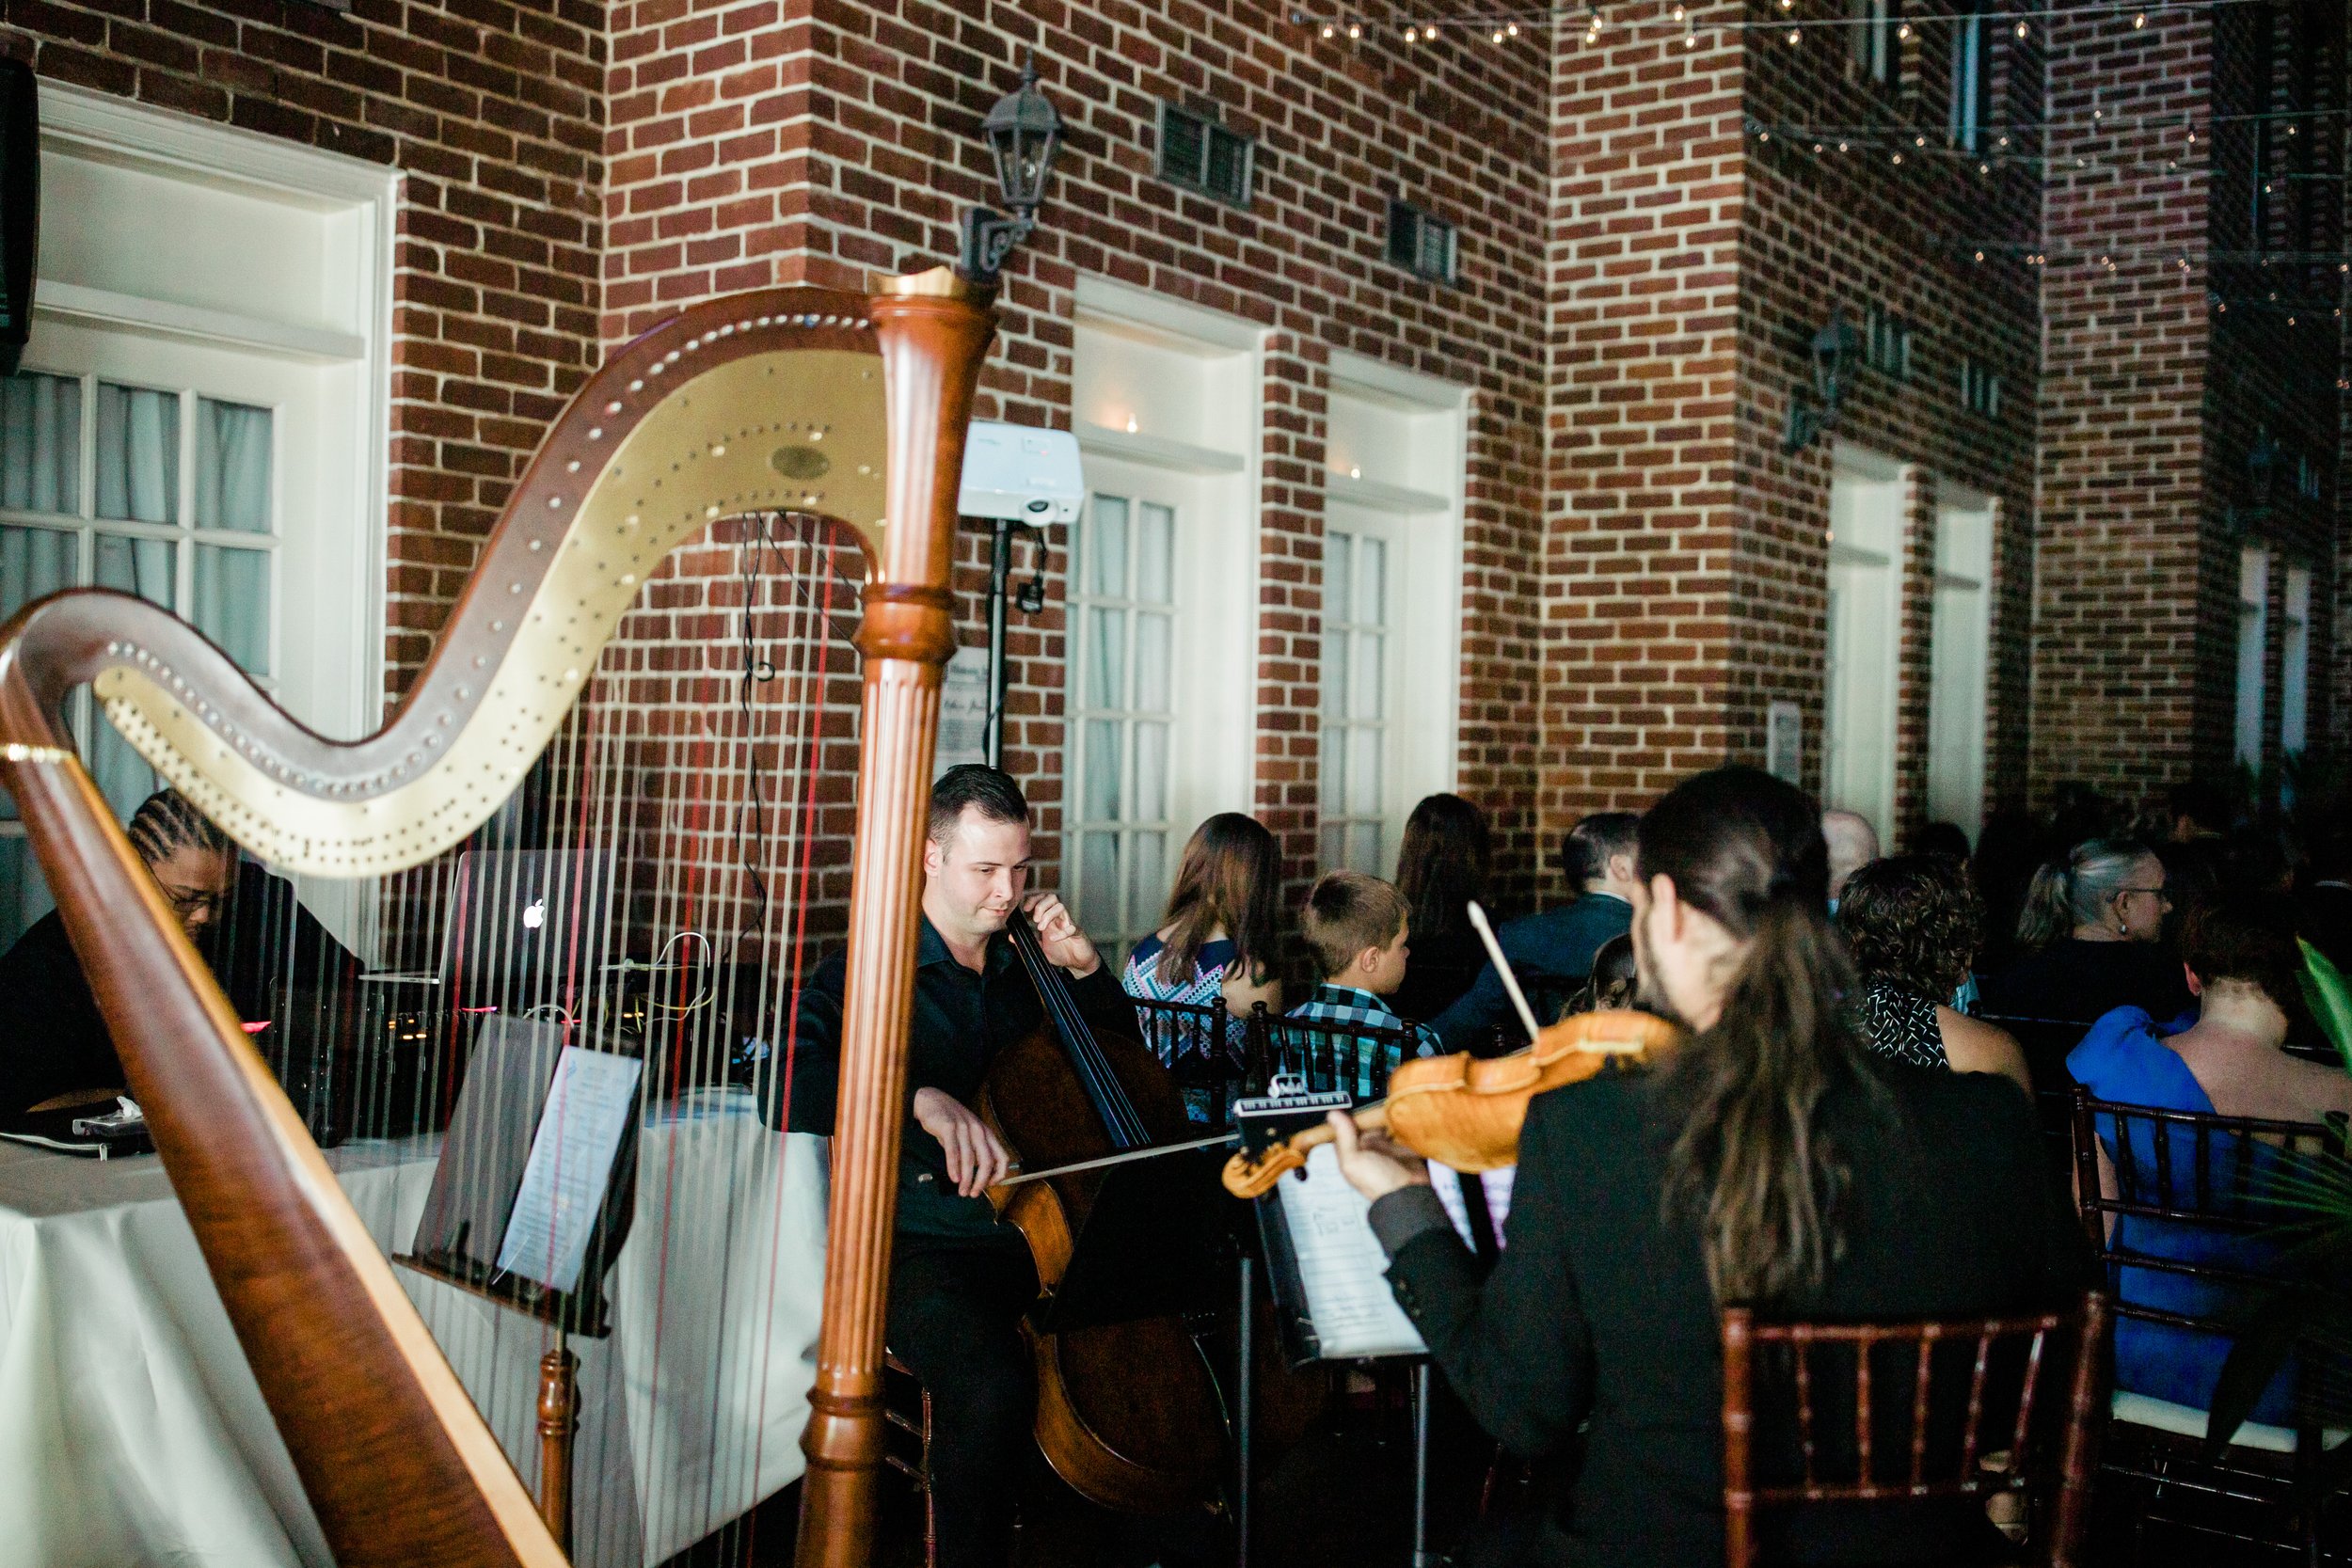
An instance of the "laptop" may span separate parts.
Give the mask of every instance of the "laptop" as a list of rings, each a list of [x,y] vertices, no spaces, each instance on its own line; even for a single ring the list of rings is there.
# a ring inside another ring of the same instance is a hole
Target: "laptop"
[[[371,983],[442,987],[459,1006],[520,1011],[549,1003],[566,1006],[588,990],[610,957],[610,913],[614,895],[614,854],[609,847],[532,850],[468,850],[456,862],[437,965],[432,971],[370,974],[360,977]]]

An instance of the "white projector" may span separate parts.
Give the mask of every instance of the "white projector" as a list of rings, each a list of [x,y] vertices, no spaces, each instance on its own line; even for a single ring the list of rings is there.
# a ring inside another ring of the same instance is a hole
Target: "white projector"
[[[992,421],[976,421],[969,426],[959,499],[959,514],[971,517],[1017,519],[1040,525],[1074,522],[1086,495],[1079,449],[1073,434]]]

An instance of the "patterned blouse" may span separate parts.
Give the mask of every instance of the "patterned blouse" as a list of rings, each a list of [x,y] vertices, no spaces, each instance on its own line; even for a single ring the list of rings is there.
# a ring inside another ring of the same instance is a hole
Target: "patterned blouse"
[[[1914,1066],[1948,1069],[1950,1065],[1941,1037],[1934,1002],[1883,981],[1867,981],[1862,996],[1862,1021],[1872,1048],[1883,1056]]]
[[[1230,938],[1214,939],[1201,946],[1191,976],[1177,980],[1163,980],[1158,965],[1166,947],[1157,934],[1145,937],[1135,949],[1121,975],[1121,987],[1129,996],[1140,1001],[1178,1003],[1197,1006],[1222,1006],[1222,986],[1237,955],[1237,946]],[[1205,1050],[1203,1033],[1184,1018],[1137,1009],[1145,1041],[1165,1065],[1174,1066],[1177,1058]],[[1240,1021],[1226,1015],[1227,1050],[1238,1057],[1241,1045]]]

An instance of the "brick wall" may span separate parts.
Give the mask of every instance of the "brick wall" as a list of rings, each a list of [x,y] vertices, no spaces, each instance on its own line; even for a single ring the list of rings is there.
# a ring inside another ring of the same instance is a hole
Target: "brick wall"
[[[563,402],[596,363],[597,260],[601,245],[603,8],[592,0],[357,0],[346,14],[293,0],[6,0],[6,43],[46,77],[400,168],[405,173],[395,254],[387,695],[402,690],[424,656],[514,481]]]
[[[1107,277],[1250,321],[1266,330],[1259,473],[1258,814],[1280,835],[1294,885],[1313,872],[1325,416],[1330,352],[1343,348],[1471,388],[1460,785],[1497,818],[1507,904],[1527,902],[1537,889],[1535,597],[1542,396],[1541,241],[1524,216],[1544,170],[1545,50],[1533,38],[1504,49],[1465,33],[1409,47],[1393,27],[1330,40],[1246,0],[1174,5],[899,7],[638,0],[613,8],[604,334],[612,342],[705,293],[778,280],[846,284],[952,255],[955,214],[992,194],[977,124],[1030,49],[1069,129],[1041,229],[1009,264],[979,417],[1068,426],[1076,277]],[[1007,763],[1029,786],[1051,857],[1061,816],[1064,548],[1057,536],[1044,615],[1012,618]],[[1155,178],[1159,101],[1209,109],[1257,141],[1256,197],[1247,211],[1178,191]],[[1462,277],[1456,288],[1418,281],[1381,261],[1387,199],[1394,194],[1458,224]],[[975,530],[959,555],[965,641],[982,637],[985,538]]]

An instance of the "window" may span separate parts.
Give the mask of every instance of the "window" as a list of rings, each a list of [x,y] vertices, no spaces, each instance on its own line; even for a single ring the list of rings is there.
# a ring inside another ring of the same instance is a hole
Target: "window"
[[[1867,362],[1872,369],[1898,380],[1908,379],[1911,366],[1912,332],[1911,325],[1895,316],[1882,306],[1870,305],[1866,311],[1865,354]]]
[[[1952,29],[1952,71],[1948,130],[1951,144],[1966,151],[1979,151],[1990,118],[1991,76],[1984,0],[1969,0]]]
[[[2242,550],[2239,593],[2236,687],[2235,756],[2241,764],[2258,768],[2263,759],[2265,733],[2265,686],[2267,625],[2268,553],[2261,548],[2249,547]]]
[[[1989,419],[1998,419],[2000,411],[2001,385],[1999,376],[1972,357],[1963,357],[1960,378],[1960,402],[1966,410]]]
[[[1159,174],[1163,180],[1238,206],[1248,206],[1252,192],[1254,142],[1199,114],[1165,103],[1161,105]]]
[[[1071,604],[1074,702],[1069,723],[1073,745],[1072,793],[1076,886],[1084,891],[1077,917],[1098,942],[1121,949],[1152,929],[1168,889],[1168,780],[1172,757],[1175,512],[1167,505],[1097,492],[1074,532]]]
[[[1883,85],[1891,79],[1894,58],[1895,0],[1849,0],[1849,12],[1852,24],[1849,30],[1851,62],[1858,77]]]
[[[1387,827],[1394,806],[1394,785],[1386,776],[1395,676],[1391,665],[1397,649],[1391,608],[1391,533],[1386,519],[1368,513],[1350,515],[1348,528],[1335,521],[1327,529],[1324,571],[1320,779],[1321,870],[1348,868],[1386,877],[1391,869]]]
[[[1430,280],[1450,284],[1455,280],[1456,237],[1454,226],[1399,200],[1389,202],[1388,261]]]
[[[273,482],[276,413],[181,388],[127,386],[94,375],[69,376],[31,371],[0,382],[0,616],[62,587],[93,586],[120,590],[178,611],[266,687],[273,686],[273,556],[278,542]],[[145,765],[102,723],[98,772],[113,804],[127,814],[151,787]],[[87,756],[93,737],[86,728],[80,737]]]
[[[2308,742],[2308,692],[2310,656],[2310,619],[2312,575],[2308,567],[2288,567],[2284,578],[2280,731],[2281,751],[2290,755],[2303,752]]]

